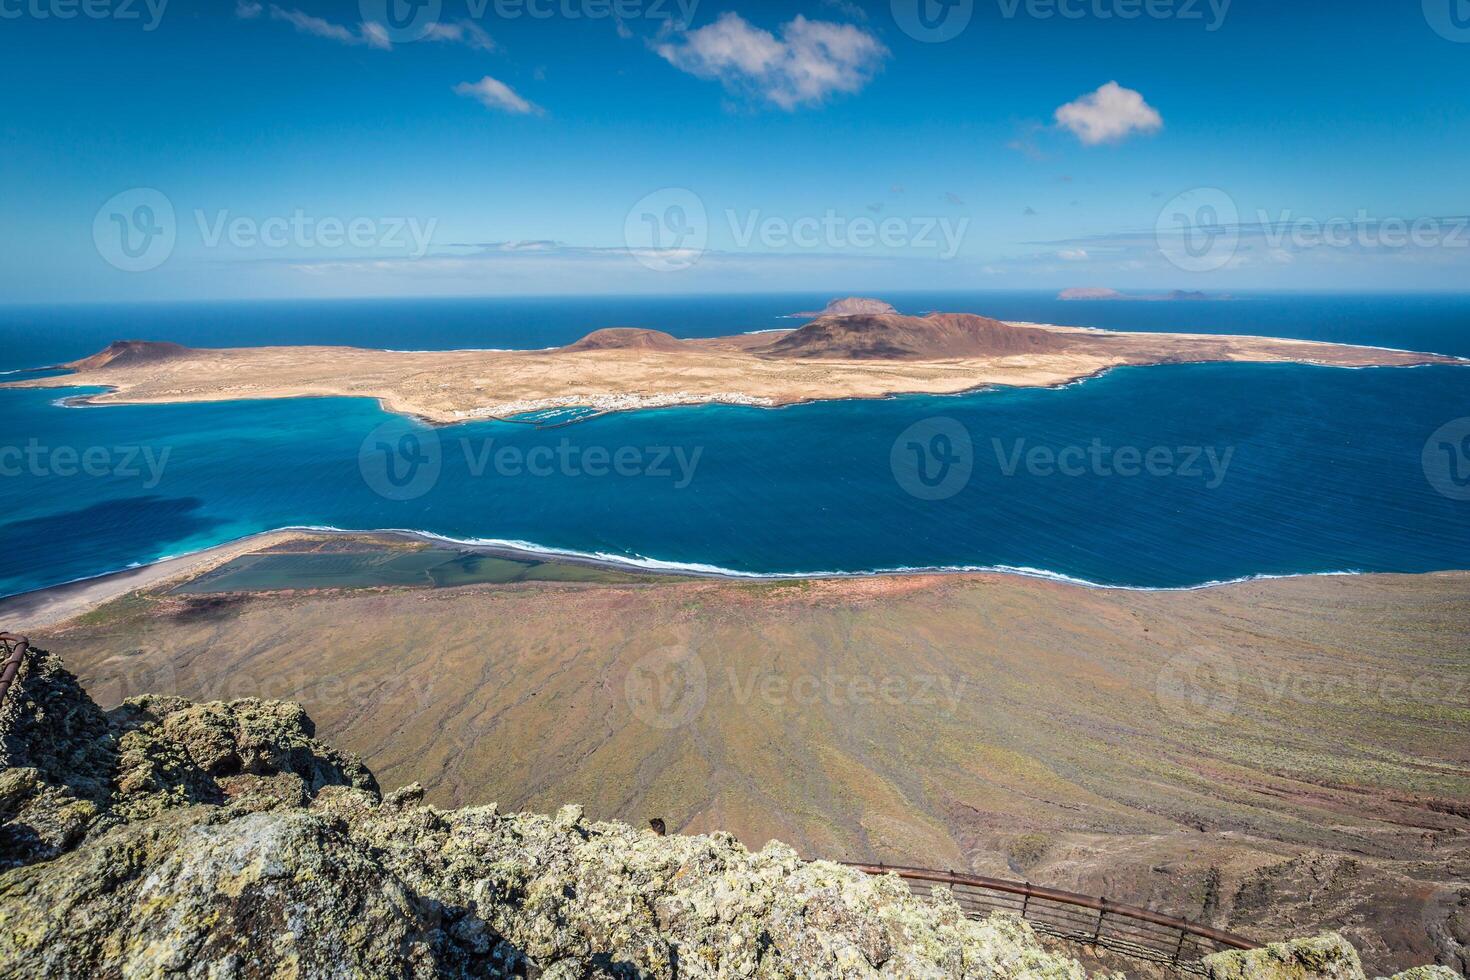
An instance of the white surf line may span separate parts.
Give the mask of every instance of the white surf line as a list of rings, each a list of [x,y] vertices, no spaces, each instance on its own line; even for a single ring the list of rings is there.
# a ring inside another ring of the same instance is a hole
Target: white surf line
[[[1345,577],[1380,574],[1357,569],[1293,573],[1261,573],[1182,586],[1144,586],[1102,583],[1044,569],[1007,565],[902,566],[851,571],[749,572],[706,563],[681,561],[562,548],[514,539],[490,538],[458,538],[425,530],[405,528],[382,528],[368,531],[326,526],[294,526],[276,529],[283,532],[311,532],[341,534],[400,534],[470,548],[490,548],[537,558],[553,557],[568,558],[631,569],[676,574],[681,573],[741,580],[773,580],[778,581],[857,578],[933,574],[1001,574],[1040,579],[1104,591],[1189,592],[1256,581],[1320,577]]]
[[[517,539],[487,538],[458,538],[421,529],[403,528],[352,529],[328,525],[287,525],[246,535],[190,551],[169,554],[151,560],[134,562],[109,570],[21,592],[0,595],[0,602],[121,574],[236,546],[252,539],[286,533],[309,533],[356,536],[399,535],[471,549],[482,548],[529,560],[568,559],[609,567],[660,574],[685,575],[743,581],[778,581],[831,580],[924,575],[997,574],[1050,581],[1093,590],[1166,593],[1193,592],[1249,582],[1324,577],[1352,577],[1379,574],[1436,574],[1470,569],[1435,569],[1423,572],[1378,572],[1356,569],[1287,573],[1261,573],[1180,586],[1145,586],[1098,582],[1046,569],[1002,564],[980,565],[902,566],[846,571],[749,572],[712,564],[555,547]]]

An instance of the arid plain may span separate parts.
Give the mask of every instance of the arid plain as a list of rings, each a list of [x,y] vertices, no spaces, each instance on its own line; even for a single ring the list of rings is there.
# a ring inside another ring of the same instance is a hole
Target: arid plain
[[[754,583],[603,574],[595,568],[547,565],[538,579],[463,586],[181,593],[177,581],[154,581],[75,619],[34,632],[107,704],[147,690],[203,699],[257,696],[302,701],[326,738],[363,755],[387,786],[418,780],[441,805],[497,800],[504,807],[550,810],[575,800],[599,818],[665,819],[671,831],[730,830],[752,847],[778,837],[810,856],[970,869],[1144,903],[1265,939],[1339,926],[1379,970],[1441,956],[1465,966],[1470,935],[1470,650],[1470,575],[1319,577],[1253,582],[1191,592],[1099,590],[1011,576],[951,575]],[[331,540],[284,536],[261,541],[263,552],[424,547],[393,539]]]

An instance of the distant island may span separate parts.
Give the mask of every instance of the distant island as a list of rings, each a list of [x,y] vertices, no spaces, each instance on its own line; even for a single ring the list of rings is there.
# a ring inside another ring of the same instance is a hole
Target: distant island
[[[994,385],[1033,387],[1062,385],[1118,367],[1198,362],[1289,362],[1354,367],[1470,363],[1455,357],[1297,340],[1242,336],[1125,332],[1003,321],[967,313],[935,313],[922,317],[885,313],[824,314],[794,330],[690,340],[643,328],[603,328],[564,348],[532,351],[467,350],[402,352],[341,347],[278,347],[194,349],[170,343],[122,340],[94,355],[62,366],[73,373],[11,382],[8,386],[38,388],[98,386],[108,391],[75,399],[86,404],[209,402],[242,399],[329,396],[372,397],[390,411],[442,424],[573,407],[612,411],[712,403],[769,406],[833,399],[959,393]]]
[[[1057,298],[1063,301],[1101,301],[1120,300],[1169,302],[1178,301],[1209,301],[1230,300],[1230,296],[1226,294],[1210,294],[1199,291],[1176,290],[1162,294],[1127,294],[1111,288],[1093,287],[1073,287],[1061,291]]]
[[[803,312],[788,314],[788,318],[812,318],[826,316],[842,316],[872,314],[897,314],[897,310],[885,301],[870,298],[849,297],[831,300],[821,312]]]

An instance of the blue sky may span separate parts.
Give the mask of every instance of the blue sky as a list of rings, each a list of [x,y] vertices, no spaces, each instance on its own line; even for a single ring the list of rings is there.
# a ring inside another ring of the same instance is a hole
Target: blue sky
[[[1278,3],[1270,0],[838,0],[777,4],[738,0],[429,0],[388,11],[404,0],[244,0],[0,0],[0,178],[5,189],[0,301],[805,290],[1111,288],[1137,292],[1162,289],[1463,289],[1470,267],[1466,161],[1470,156],[1470,2],[1455,0]]]

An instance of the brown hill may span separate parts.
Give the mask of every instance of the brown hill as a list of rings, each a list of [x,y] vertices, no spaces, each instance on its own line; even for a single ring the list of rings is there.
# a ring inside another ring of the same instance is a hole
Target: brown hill
[[[866,314],[897,314],[897,310],[885,301],[870,298],[848,297],[830,301],[822,311],[792,314],[799,317],[844,316]]]
[[[575,343],[561,349],[566,352],[605,350],[644,350],[677,351],[683,349],[683,343],[671,335],[660,331],[640,328],[605,328],[594,331]]]
[[[769,357],[792,358],[932,360],[936,359],[1061,352],[1070,344],[1065,336],[1039,329],[1013,325],[978,315],[937,313],[921,318],[893,314],[873,315],[822,316],[756,352]]]
[[[69,363],[63,366],[79,371],[100,369],[110,367],[132,367],[187,356],[192,352],[190,348],[170,342],[131,340],[114,341],[102,351],[83,359]]]

